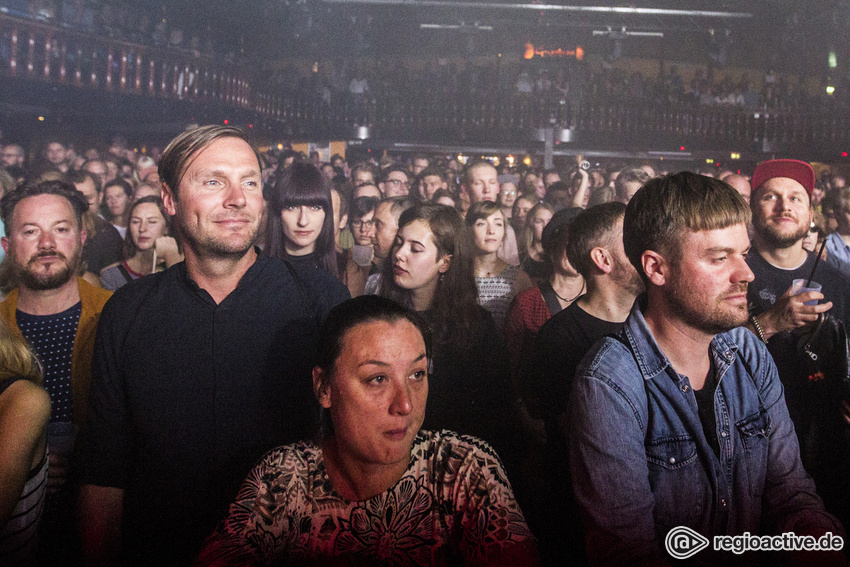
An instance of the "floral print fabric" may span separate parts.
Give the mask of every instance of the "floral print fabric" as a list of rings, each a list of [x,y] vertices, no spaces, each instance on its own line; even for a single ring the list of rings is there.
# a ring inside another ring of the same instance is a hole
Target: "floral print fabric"
[[[283,562],[294,564],[438,565],[491,563],[493,557],[519,544],[534,548],[534,539],[516,502],[498,456],[482,440],[445,431],[437,432],[420,431],[412,446],[410,466],[400,480],[387,491],[363,502],[348,501],[334,491],[325,467],[321,448],[311,442],[300,442],[270,451],[246,479],[228,516],[208,540],[199,560],[200,565],[269,565]]]

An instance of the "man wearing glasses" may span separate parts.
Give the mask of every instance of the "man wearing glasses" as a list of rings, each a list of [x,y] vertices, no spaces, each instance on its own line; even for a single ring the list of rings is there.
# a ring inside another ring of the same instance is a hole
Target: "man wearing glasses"
[[[404,196],[409,195],[410,181],[406,169],[398,165],[393,165],[383,171],[381,176],[381,180],[378,185],[385,198]]]

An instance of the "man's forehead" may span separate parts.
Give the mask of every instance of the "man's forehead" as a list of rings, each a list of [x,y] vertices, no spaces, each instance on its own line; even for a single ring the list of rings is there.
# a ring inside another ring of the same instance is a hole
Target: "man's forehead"
[[[799,182],[794,179],[786,177],[775,177],[764,181],[758,188],[757,191],[774,190],[784,189],[790,191],[798,190],[799,191],[808,194],[804,186]]]
[[[47,194],[39,194],[21,199],[14,208],[13,221],[17,224],[39,224],[44,221],[57,222],[57,215],[62,220],[73,221],[76,217],[73,207],[67,199],[59,195]]]

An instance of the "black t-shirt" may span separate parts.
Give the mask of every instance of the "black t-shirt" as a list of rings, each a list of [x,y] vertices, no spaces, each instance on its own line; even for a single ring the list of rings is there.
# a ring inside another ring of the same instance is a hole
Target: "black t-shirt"
[[[576,301],[546,321],[539,331],[535,347],[533,379],[538,383],[536,388],[541,404],[544,420],[566,411],[569,392],[576,370],[584,356],[596,341],[607,335],[619,332],[623,324],[600,319],[584,311]]]
[[[429,389],[426,413],[422,428],[428,430],[450,429],[458,433],[476,436],[490,443],[507,465],[514,459],[515,445],[509,437],[516,434],[513,399],[506,348],[491,314],[482,307],[478,307],[479,331],[469,345],[434,345],[430,371],[428,379]],[[428,311],[421,313],[426,320],[431,321],[432,313]]]
[[[697,403],[699,416],[706,439],[714,452],[719,457],[719,441],[717,437],[717,427],[714,402],[714,398],[717,386],[716,373],[712,362],[711,368],[707,376],[702,389],[699,390],[693,389]]]
[[[99,274],[102,269],[123,260],[123,249],[124,241],[115,227],[98,216],[95,221],[96,230],[94,235],[89,235],[83,247],[82,258],[88,271]]]
[[[332,307],[348,298],[348,290],[328,272],[295,265],[300,288],[282,261],[261,255],[242,278],[237,288],[219,304],[190,278],[183,263],[120,287],[103,309],[96,340],[88,418],[81,444],[83,484],[124,488],[123,547],[125,564],[152,565],[189,564],[206,536],[223,516],[251,467],[271,448],[313,436],[319,410],[312,392],[311,372],[317,328]]]
[[[808,279],[815,261],[815,255],[809,252],[805,263],[794,269],[783,269],[771,265],[755,251],[751,251],[746,261],[756,278],[748,287],[748,301],[751,313],[757,315],[770,309],[777,299],[787,291],[794,279]],[[821,284],[824,301],[830,301],[834,304],[830,313],[844,323],[846,329],[850,329],[850,282],[835,268],[821,260],[812,280]]]

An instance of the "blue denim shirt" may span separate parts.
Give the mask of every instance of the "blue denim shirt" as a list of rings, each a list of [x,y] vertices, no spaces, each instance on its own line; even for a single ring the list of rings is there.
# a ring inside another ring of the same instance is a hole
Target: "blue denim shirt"
[[[579,366],[570,398],[570,455],[575,494],[584,518],[588,556],[593,564],[624,564],[639,560],[663,559],[663,539],[672,527],[687,526],[706,536],[762,533],[762,520],[770,520],[770,533],[822,534],[827,531],[844,535],[838,520],[826,513],[812,481],[801,465],[797,438],[790,420],[775,365],[764,345],[748,330],[740,328],[715,336],[709,349],[718,382],[714,399],[720,457],[713,452],[704,434],[694,394],[687,377],[678,374],[655,341],[637,301],[618,338],[607,338],[595,345]]]

